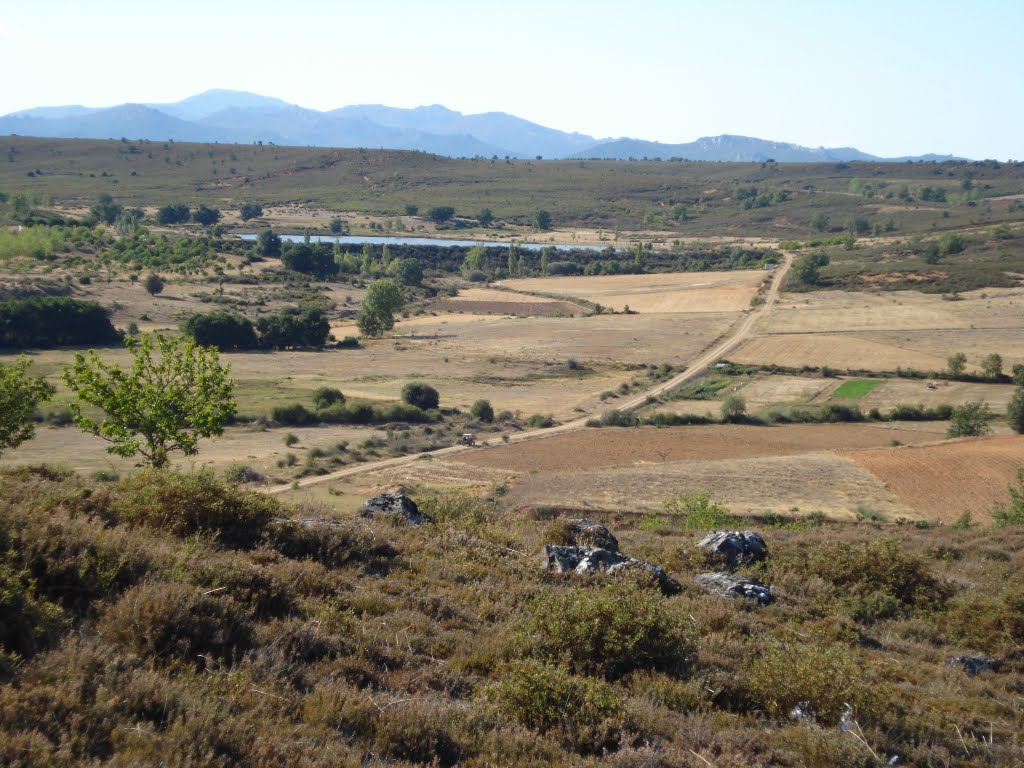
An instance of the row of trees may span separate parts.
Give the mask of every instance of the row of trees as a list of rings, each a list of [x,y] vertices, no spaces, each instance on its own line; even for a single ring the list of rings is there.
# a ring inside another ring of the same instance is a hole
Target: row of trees
[[[108,311],[96,302],[79,300],[68,297],[50,297],[46,296],[0,301],[0,347],[20,349],[31,348],[47,348],[67,346],[104,345],[118,341],[120,336],[110,321]]]
[[[181,330],[198,344],[229,351],[264,349],[321,348],[327,343],[330,332],[329,322],[323,310],[314,308],[291,308],[278,313],[261,317],[254,323],[241,315],[225,312],[215,312],[193,315],[182,323]]]
[[[157,209],[156,222],[161,225],[171,225],[184,223],[190,221],[206,226],[211,226],[217,223],[221,217],[221,210],[201,204],[194,211],[184,204],[170,204]]]

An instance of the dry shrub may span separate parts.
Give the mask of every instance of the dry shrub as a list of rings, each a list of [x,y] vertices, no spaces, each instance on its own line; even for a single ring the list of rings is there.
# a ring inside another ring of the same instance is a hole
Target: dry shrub
[[[800,702],[808,702],[815,717],[826,723],[836,724],[848,703],[858,717],[870,718],[877,714],[884,697],[882,692],[867,679],[864,666],[854,650],[838,644],[816,644],[782,642],[774,639],[765,643],[751,658],[748,672],[741,684],[745,689],[749,702],[772,717],[786,717]]]
[[[520,638],[521,647],[528,654],[547,661],[561,664],[577,673],[602,675],[612,680],[635,669],[652,669],[682,674],[689,670],[697,650],[697,635],[677,616],[667,610],[660,595],[651,590],[642,590],[627,584],[614,582],[596,589],[576,588],[562,594],[544,594],[534,600]]]
[[[276,550],[287,557],[295,559],[311,559],[329,568],[341,567],[353,563],[363,564],[378,572],[386,572],[389,563],[399,552],[386,542],[376,541],[368,529],[350,523],[342,524],[329,521],[302,522],[294,520],[279,519],[271,522],[266,529],[266,542]]]
[[[219,590],[239,604],[247,607],[258,620],[284,617],[296,610],[294,587],[279,577],[272,568],[254,563],[233,553],[215,553],[210,557],[189,565],[189,581],[205,590]]]
[[[182,537],[199,533],[216,535],[221,542],[229,546],[250,546],[273,518],[281,516],[284,512],[281,504],[267,495],[237,487],[207,470],[189,473],[147,469],[135,472],[119,482],[116,495],[111,504],[112,511],[121,519],[133,525],[161,529]]]
[[[0,676],[7,676],[21,658],[32,656],[42,648],[56,643],[70,628],[70,621],[60,606],[38,595],[35,586],[28,573],[16,571],[8,565],[0,562]]]
[[[201,657],[210,656],[222,663],[231,663],[252,645],[251,628],[246,612],[230,597],[204,594],[195,588],[173,583],[144,583],[130,589],[102,617],[98,627],[99,635],[108,642],[148,659],[165,662],[176,659],[192,663],[202,662]]]
[[[498,683],[493,684],[485,693],[504,716],[543,733],[556,730],[577,752],[598,753],[605,749],[614,749],[620,741],[625,712],[624,700],[615,687],[601,680],[571,674],[560,667],[534,660],[524,660],[511,665]]]
[[[374,743],[377,750],[389,758],[445,768],[456,765],[460,761],[461,748],[449,732],[455,730],[449,714],[440,706],[416,700],[404,701],[399,700],[394,702],[382,702],[382,711],[377,719]]]
[[[992,654],[1019,651],[1024,645],[1024,585],[1014,584],[995,594],[987,593],[973,593],[958,600],[941,620],[942,627],[950,637],[969,644],[971,648]]]

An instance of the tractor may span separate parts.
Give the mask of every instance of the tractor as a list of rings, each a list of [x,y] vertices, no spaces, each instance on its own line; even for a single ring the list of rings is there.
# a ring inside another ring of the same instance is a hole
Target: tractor
[[[461,436],[459,444],[460,446],[476,447],[477,443],[475,437],[472,433],[466,433]]]

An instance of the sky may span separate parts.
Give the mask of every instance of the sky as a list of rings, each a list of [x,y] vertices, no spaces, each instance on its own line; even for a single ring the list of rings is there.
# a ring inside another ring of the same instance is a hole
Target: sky
[[[976,159],[1024,159],[1024,60],[1019,55],[1024,6],[1022,0],[759,0],[618,0],[433,0],[289,0],[182,0],[159,4],[142,0],[50,0],[44,3],[0,0],[0,53],[5,64],[0,115],[30,107],[80,104],[96,108],[130,102],[173,102],[214,87],[250,91],[319,110],[369,103],[401,107],[440,104],[464,113],[502,111],[554,128],[605,138],[625,136],[674,143],[727,133],[814,146],[852,146],[875,155],[953,154]]]

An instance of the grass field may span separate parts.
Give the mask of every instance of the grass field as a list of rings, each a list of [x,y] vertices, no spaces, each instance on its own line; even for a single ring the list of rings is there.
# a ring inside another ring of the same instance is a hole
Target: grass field
[[[849,380],[845,381],[836,389],[832,392],[831,397],[834,399],[858,399],[863,397],[871,392],[879,386],[882,382],[875,380]]]

